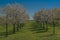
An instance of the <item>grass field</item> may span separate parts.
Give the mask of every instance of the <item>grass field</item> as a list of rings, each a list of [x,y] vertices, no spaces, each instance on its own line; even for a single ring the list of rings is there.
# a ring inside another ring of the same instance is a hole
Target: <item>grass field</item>
[[[3,34],[5,33],[5,27],[1,26],[0,27],[0,33],[1,37],[0,35],[0,40],[60,40],[60,27],[56,27],[56,35],[52,35],[52,27],[49,27],[49,30],[46,32],[38,33],[34,31],[33,31],[29,28],[33,27],[31,25],[32,22],[27,22],[25,26],[18,32],[15,33],[17,34],[14,34],[10,33],[11,31],[12,33],[12,26],[9,26],[9,32],[10,35],[7,37],[6,38]]]

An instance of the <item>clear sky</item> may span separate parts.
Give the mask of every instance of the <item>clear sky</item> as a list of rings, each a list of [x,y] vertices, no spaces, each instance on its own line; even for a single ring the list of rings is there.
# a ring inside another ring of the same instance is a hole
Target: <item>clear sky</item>
[[[26,11],[27,9],[30,16],[30,19],[32,19],[33,14],[39,10],[43,8],[45,9],[54,8],[60,8],[60,0],[0,0],[0,5],[3,6],[4,6],[8,3],[13,4],[15,2],[19,3],[25,7],[26,9]]]

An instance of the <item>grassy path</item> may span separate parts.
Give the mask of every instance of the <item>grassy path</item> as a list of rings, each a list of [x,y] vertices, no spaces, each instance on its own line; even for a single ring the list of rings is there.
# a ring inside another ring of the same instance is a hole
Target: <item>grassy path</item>
[[[31,28],[31,22],[30,22],[26,23],[26,24],[22,29],[20,32],[16,32],[16,34],[9,35],[8,37],[0,37],[0,40],[60,40],[60,27],[57,27],[56,30],[56,35],[54,36],[50,35],[52,34],[52,27],[50,30],[50,27],[48,32],[38,33],[36,33],[30,30],[29,28]]]

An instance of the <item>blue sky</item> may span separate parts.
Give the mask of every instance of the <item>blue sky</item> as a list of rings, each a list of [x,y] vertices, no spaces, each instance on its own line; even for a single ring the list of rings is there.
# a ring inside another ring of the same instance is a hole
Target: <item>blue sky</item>
[[[36,12],[41,9],[45,9],[54,8],[60,8],[60,0],[0,0],[0,5],[3,6],[4,6],[8,3],[13,4],[15,2],[19,3],[25,7],[28,12],[30,16],[30,19],[32,19],[32,17],[34,14]]]

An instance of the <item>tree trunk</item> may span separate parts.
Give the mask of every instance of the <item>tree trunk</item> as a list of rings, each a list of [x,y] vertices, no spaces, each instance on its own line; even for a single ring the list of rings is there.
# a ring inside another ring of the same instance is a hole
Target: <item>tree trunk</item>
[[[40,24],[40,29],[42,29],[42,23],[40,21],[39,26]],[[38,24],[38,23],[37,22],[37,24]]]
[[[8,24],[6,22],[6,38],[8,35]]]
[[[19,27],[21,31],[21,27],[22,27],[20,23],[19,26]]]
[[[15,24],[13,24],[13,33],[15,33]]]
[[[46,31],[48,31],[48,26],[47,21],[45,21],[46,25]]]
[[[19,24],[17,24],[17,31],[19,31]]]
[[[53,21],[53,35],[55,35],[55,23]]]
[[[43,25],[41,26],[43,26],[43,30],[45,30],[45,26],[43,21]]]

